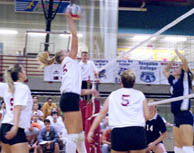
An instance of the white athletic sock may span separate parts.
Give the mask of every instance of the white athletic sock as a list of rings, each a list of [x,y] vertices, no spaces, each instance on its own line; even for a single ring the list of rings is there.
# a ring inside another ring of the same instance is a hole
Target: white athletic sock
[[[178,147],[174,146],[174,152],[177,153],[183,153],[182,149]]]
[[[183,153],[194,153],[193,151],[193,147],[191,146],[184,146],[182,147]]]

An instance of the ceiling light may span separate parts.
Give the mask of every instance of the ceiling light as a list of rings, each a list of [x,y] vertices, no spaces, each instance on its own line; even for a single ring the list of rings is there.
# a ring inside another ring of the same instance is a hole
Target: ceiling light
[[[136,36],[132,37],[132,39],[138,41],[142,41],[147,39],[151,36],[145,35],[134,35]],[[157,38],[155,37],[154,37],[150,40],[155,40]]]
[[[68,38],[69,36],[70,35],[64,34],[60,34],[59,36]],[[78,33],[77,36],[79,37],[83,37],[83,34]]]
[[[18,31],[14,30],[9,30],[1,29],[0,32],[0,34],[7,34],[5,35],[10,34],[14,34],[12,35],[17,34],[18,34]]]
[[[58,36],[68,38],[70,36],[66,34],[61,34]]]
[[[32,36],[46,36],[46,33],[42,33],[36,32],[38,33],[32,32],[27,33]]]
[[[162,40],[167,41],[174,42],[187,41],[187,38],[185,37],[176,37],[172,36],[168,36],[166,37]]]

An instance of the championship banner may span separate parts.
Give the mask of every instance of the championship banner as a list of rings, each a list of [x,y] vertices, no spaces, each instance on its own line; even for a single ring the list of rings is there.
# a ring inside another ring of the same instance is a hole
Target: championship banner
[[[136,75],[136,83],[141,84],[160,84],[160,64],[159,62],[145,61],[135,61],[136,63],[134,67],[135,69],[135,71],[134,71]]]
[[[41,4],[41,0],[16,0],[15,3],[15,11],[18,12],[22,12],[37,13],[43,13],[42,5]],[[59,14],[63,14],[66,8],[70,3],[69,0],[67,1],[62,1],[59,8],[57,13]],[[59,3],[60,2],[55,0],[54,3],[54,4],[53,8],[56,9]]]

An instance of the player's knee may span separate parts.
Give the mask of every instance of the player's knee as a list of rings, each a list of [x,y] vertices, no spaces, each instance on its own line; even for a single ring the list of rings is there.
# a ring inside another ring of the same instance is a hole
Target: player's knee
[[[84,132],[82,132],[78,134],[68,134],[68,140],[69,140],[75,143],[82,142],[85,140]]]
[[[56,142],[54,146],[55,148],[53,149],[58,150],[59,150],[59,144],[57,143]]]

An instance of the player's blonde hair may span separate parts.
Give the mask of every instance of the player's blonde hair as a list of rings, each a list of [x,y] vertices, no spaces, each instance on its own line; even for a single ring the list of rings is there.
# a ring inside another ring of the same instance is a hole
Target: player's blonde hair
[[[22,72],[22,66],[18,64],[15,64],[11,66],[5,71],[4,77],[5,81],[8,83],[9,89],[9,93],[10,91],[13,95],[15,90],[14,86],[14,82],[19,80],[19,72]]]
[[[49,53],[48,52],[40,53],[38,56],[38,60],[43,68],[44,67],[45,67],[50,65],[56,62],[56,63],[61,64],[62,61],[61,56],[64,54],[62,53],[66,51],[62,50],[60,51],[55,53],[55,56],[51,58],[49,57]]]
[[[123,85],[123,87],[129,88],[133,88],[136,78],[135,73],[131,70],[130,69],[125,71],[121,74],[121,81]]]
[[[153,100],[155,99],[149,98],[147,99],[147,103],[151,103],[155,101]],[[153,108],[155,108],[155,112],[157,112],[157,106],[156,105],[152,105]],[[150,106],[149,105],[149,107],[150,107]]]
[[[151,103],[154,102],[154,99],[148,98],[147,101],[147,103]]]

